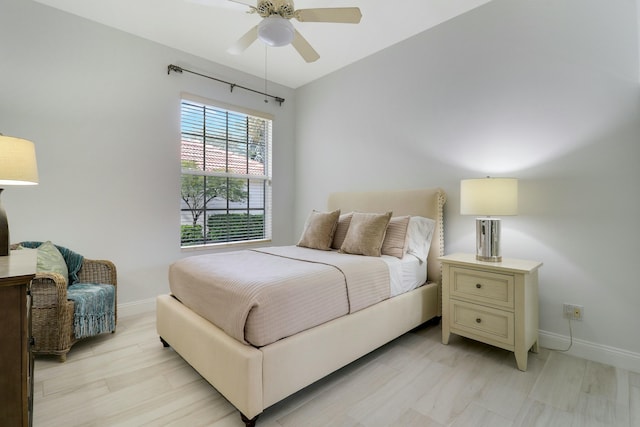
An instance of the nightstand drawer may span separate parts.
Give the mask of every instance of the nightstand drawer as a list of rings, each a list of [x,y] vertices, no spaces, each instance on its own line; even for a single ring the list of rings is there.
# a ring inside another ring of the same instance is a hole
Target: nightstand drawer
[[[514,275],[503,274],[456,267],[451,269],[453,275],[452,279],[450,292],[452,297],[456,297],[470,299],[476,302],[486,303],[512,309],[514,308]]]
[[[453,332],[466,332],[464,335],[474,338],[474,335],[510,346],[514,346],[514,315],[513,313],[460,301],[450,301],[450,312],[451,316],[450,327]]]

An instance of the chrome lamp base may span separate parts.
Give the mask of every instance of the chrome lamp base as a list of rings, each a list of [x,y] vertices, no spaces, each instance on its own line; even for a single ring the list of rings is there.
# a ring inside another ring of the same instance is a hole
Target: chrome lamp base
[[[476,259],[480,261],[491,262],[501,262],[502,258],[500,248],[500,238],[501,220],[494,218],[476,218]]]

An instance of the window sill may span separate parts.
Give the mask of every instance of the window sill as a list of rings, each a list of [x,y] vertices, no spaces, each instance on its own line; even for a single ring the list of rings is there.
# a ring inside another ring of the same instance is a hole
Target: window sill
[[[186,246],[180,248],[182,252],[196,252],[209,251],[221,249],[237,249],[255,247],[261,247],[267,244],[271,243],[271,239],[262,239],[260,240],[242,241],[234,242],[230,242],[210,244]]]

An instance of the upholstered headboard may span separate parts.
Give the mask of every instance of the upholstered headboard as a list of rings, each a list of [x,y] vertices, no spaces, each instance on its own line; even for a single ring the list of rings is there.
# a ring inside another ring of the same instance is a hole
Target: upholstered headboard
[[[341,209],[342,214],[353,211],[366,212],[383,212],[392,211],[394,216],[410,215],[427,217],[436,220],[436,226],[427,261],[427,277],[429,281],[441,283],[441,264],[437,257],[444,256],[443,209],[446,200],[446,196],[443,190],[439,188],[427,188],[427,189],[392,191],[354,192],[340,192],[330,194],[328,201],[328,210]]]

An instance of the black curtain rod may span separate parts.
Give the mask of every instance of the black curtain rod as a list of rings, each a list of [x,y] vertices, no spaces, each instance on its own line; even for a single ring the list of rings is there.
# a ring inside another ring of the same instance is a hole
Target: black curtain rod
[[[176,65],[170,64],[167,68],[167,74],[170,74],[171,71],[178,73],[186,72],[213,80],[221,83],[228,84],[232,93],[234,88],[239,88],[272,98],[281,106],[285,99],[277,96],[271,95],[265,92],[262,92],[249,88],[233,83],[229,82],[213,77],[189,70],[183,68]]]

